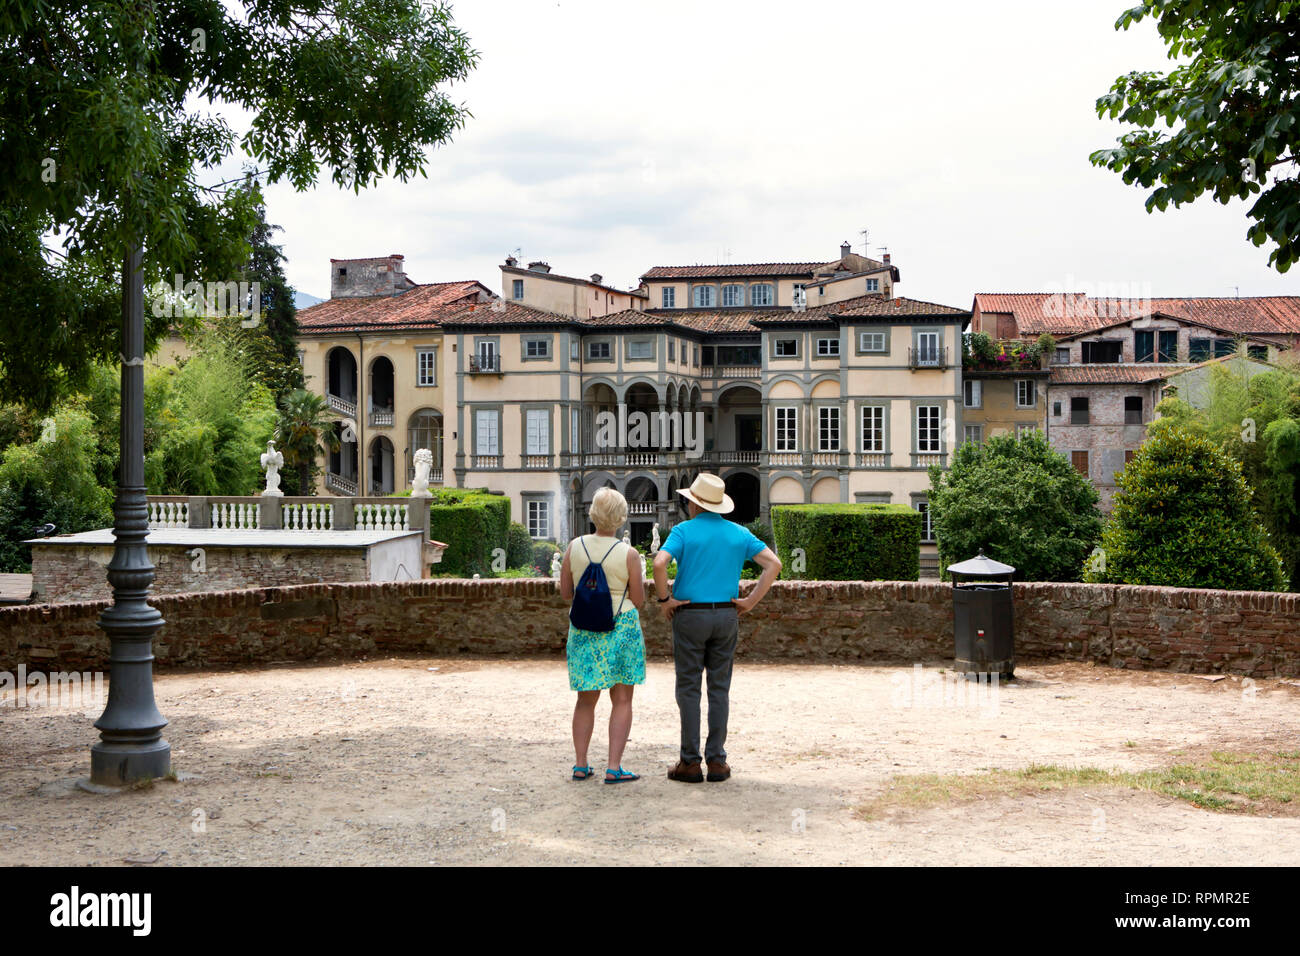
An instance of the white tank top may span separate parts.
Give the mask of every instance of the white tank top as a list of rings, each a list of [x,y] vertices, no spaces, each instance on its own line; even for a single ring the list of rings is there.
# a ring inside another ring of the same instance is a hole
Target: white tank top
[[[569,550],[570,568],[575,586],[589,564],[588,553],[592,562],[599,562],[610,552],[602,564],[611,596],[613,610],[617,614],[622,603],[622,612],[635,605],[624,600],[628,583],[627,555],[631,548],[619,539],[594,535],[585,535],[572,541]]]

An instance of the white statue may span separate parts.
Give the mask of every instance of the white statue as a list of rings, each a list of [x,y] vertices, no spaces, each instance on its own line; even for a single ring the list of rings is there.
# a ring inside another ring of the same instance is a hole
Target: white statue
[[[283,496],[280,486],[279,468],[283,466],[284,462],[283,455],[274,448],[275,440],[269,440],[267,444],[267,451],[260,456],[260,463],[266,471],[266,486],[261,495],[268,496]]]
[[[631,546],[630,535],[630,530],[625,530],[622,540],[624,544]]]
[[[555,551],[552,556],[550,571],[553,578],[557,579],[561,576],[563,557],[561,551]]]
[[[422,449],[415,450],[414,456],[415,474],[412,484],[411,497],[420,497],[427,498],[432,496],[429,488],[429,483],[433,460],[431,449]]]
[[[660,548],[661,541],[660,536],[659,525],[657,521],[653,525],[652,529],[651,546],[650,554],[656,554]]]

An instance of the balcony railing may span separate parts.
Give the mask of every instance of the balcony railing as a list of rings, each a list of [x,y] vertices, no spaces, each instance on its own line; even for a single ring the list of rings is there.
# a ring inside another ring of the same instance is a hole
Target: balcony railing
[[[149,528],[184,528],[189,526],[189,509],[188,498],[177,496],[157,496],[149,498],[147,504],[148,510],[147,519]]]
[[[471,468],[475,470],[500,470],[503,466],[503,460],[501,455],[475,455],[471,457]]]
[[[354,496],[358,495],[358,486],[355,478],[350,478],[328,471],[325,476],[325,486],[331,490],[343,495]]]
[[[443,467],[432,467],[429,474],[429,481],[430,485],[443,484]],[[407,482],[408,486],[413,485],[415,476],[415,469],[413,465],[409,465],[407,471]]]
[[[428,499],[389,497],[288,497],[248,496],[243,498],[198,496],[185,499],[184,522],[177,523],[177,496],[148,496],[149,529],[194,528],[218,531],[247,531],[280,530],[302,532],[326,532],[340,530],[381,531],[403,531],[427,529]]]
[[[326,402],[329,408],[347,417],[355,419],[357,410],[355,399],[350,400],[331,393],[327,393],[326,398]]]
[[[932,453],[928,452],[918,453],[914,452],[911,456],[913,467],[926,468],[936,465],[944,467],[946,463],[946,453]]]
[[[875,469],[884,469],[889,467],[889,454],[885,452],[864,452],[856,454],[856,466],[860,468]]]
[[[934,348],[922,348],[908,347],[908,366],[913,369],[924,368],[946,368],[948,364],[948,347]]]
[[[654,515],[658,508],[659,503],[655,501],[632,501],[628,503],[628,510],[630,515]]]
[[[536,470],[550,470],[552,467],[552,456],[548,455],[526,455],[522,456],[522,464],[525,469]]]
[[[771,467],[800,467],[803,463],[803,453],[799,452],[773,452],[768,454],[768,465]]]
[[[394,410],[390,408],[388,409],[372,409],[369,417],[370,425],[378,427],[391,427],[394,423]]]
[[[469,358],[469,374],[501,374],[500,357],[495,355],[476,355]]]
[[[704,457],[709,463],[723,466],[732,465],[756,465],[760,463],[761,452],[757,451],[716,451],[705,453]]]
[[[761,374],[761,365],[732,366],[704,366],[700,368],[699,374],[700,378],[725,379],[758,379]]]

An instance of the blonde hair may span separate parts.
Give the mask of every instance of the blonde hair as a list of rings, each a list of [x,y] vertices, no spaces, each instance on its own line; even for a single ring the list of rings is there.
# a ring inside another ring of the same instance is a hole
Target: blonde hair
[[[628,512],[627,502],[624,496],[615,489],[606,487],[598,490],[594,496],[590,510],[590,518],[598,531],[604,530],[615,531],[625,522]]]

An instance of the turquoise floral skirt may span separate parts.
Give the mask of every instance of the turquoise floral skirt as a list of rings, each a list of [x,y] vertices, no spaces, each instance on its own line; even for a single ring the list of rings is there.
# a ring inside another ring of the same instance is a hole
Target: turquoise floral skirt
[[[574,691],[589,691],[606,689],[618,684],[634,685],[644,683],[646,676],[644,637],[641,630],[639,611],[633,607],[622,612],[615,620],[615,628],[609,632],[593,632],[570,626],[567,641],[567,657],[570,687]]]

